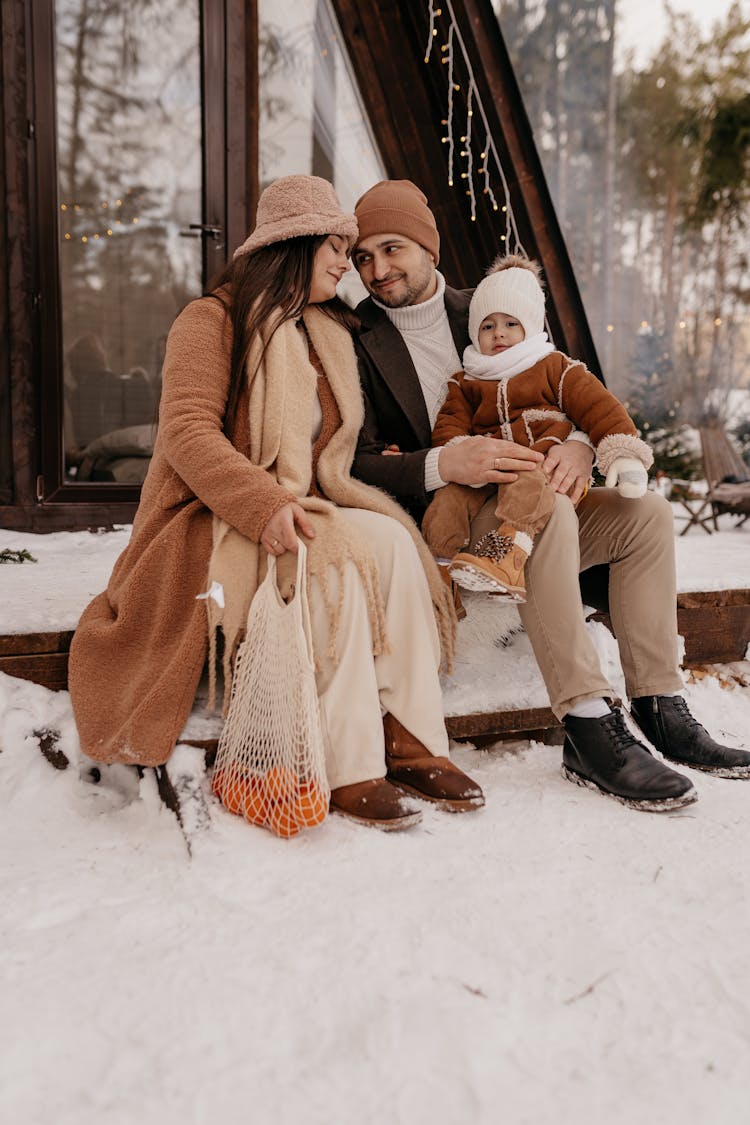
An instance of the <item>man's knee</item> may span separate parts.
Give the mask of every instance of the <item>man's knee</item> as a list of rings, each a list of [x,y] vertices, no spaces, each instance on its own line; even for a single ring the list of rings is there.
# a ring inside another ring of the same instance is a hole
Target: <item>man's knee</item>
[[[672,508],[669,502],[660,494],[652,491],[648,491],[640,498],[636,502],[642,506],[644,522],[649,524],[663,534],[673,535],[674,527],[674,520]]]
[[[548,541],[562,537],[567,537],[578,541],[578,519],[575,507],[567,495],[554,493],[554,506],[546,526],[540,534],[539,539],[543,538]]]

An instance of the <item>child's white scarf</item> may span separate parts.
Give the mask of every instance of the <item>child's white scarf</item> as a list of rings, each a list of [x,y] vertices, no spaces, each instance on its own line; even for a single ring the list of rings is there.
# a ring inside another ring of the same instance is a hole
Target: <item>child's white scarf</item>
[[[542,332],[522,341],[503,352],[489,356],[481,353],[471,344],[466,347],[463,354],[463,368],[467,378],[489,381],[498,381],[503,378],[508,378],[527,370],[540,360],[556,350],[553,344],[548,339],[546,332]]]

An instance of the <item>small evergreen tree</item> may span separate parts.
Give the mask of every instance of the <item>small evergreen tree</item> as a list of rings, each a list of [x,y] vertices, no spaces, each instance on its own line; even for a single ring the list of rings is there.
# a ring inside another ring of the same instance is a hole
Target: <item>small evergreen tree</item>
[[[675,392],[675,376],[669,343],[666,336],[648,328],[638,334],[631,365],[630,389],[626,405],[643,438],[652,448],[654,455],[653,473],[660,471],[672,478],[691,480],[700,476],[701,465],[695,442],[695,431],[682,420],[681,401]]]

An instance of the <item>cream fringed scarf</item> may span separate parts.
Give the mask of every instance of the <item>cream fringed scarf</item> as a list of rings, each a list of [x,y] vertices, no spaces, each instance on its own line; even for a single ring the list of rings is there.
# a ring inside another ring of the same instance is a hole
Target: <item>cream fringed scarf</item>
[[[364,414],[353,343],[348,331],[315,306],[306,308],[303,319],[311,341],[321,361],[343,421],[319,456],[317,478],[327,499],[309,495],[312,466],[311,443],[313,406],[318,378],[310,360],[305,336],[291,320],[284,323],[273,335],[252,384],[249,398],[250,462],[270,472],[279,484],[295,495],[312,520],[317,535],[308,544],[308,581],[313,574],[320,582],[327,600],[330,624],[330,656],[336,660],[336,638],[341,608],[328,597],[327,567],[335,566],[341,573],[347,561],[355,563],[366,589],[375,655],[387,650],[382,603],[375,561],[366,540],[337,510],[337,506],[364,509],[393,517],[411,532],[428,580],[440,636],[444,664],[450,671],[455,644],[456,620],[452,599],[414,522],[398,504],[385,493],[350,477],[350,470]],[[215,515],[208,580],[222,585],[225,605],[221,609],[211,598],[207,602],[209,619],[211,698],[215,695],[216,637],[220,626],[224,635],[225,706],[228,699],[232,662],[244,632],[249,606],[266,569],[266,552]],[[288,552],[279,561],[279,586],[285,595],[293,582],[295,560]],[[248,359],[248,371],[255,371],[262,344],[254,341]]]

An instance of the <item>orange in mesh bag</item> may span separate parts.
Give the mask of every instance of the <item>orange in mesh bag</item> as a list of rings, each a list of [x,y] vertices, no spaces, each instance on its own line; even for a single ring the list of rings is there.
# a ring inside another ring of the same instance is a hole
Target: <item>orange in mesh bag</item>
[[[303,829],[321,824],[328,812],[330,790],[327,780],[317,697],[306,586],[306,546],[298,540],[297,574],[293,598],[286,604],[277,590],[275,557],[269,556],[268,570],[251,603],[245,637],[236,658],[230,705],[219,743],[212,788],[228,810],[252,823],[268,827],[280,837],[291,838]]]

